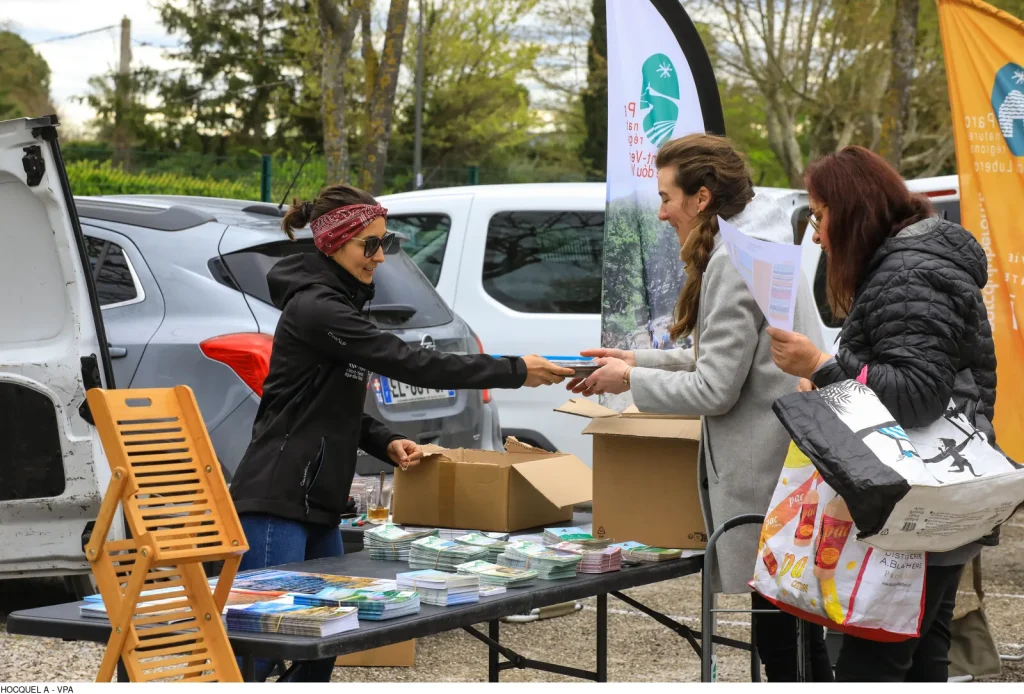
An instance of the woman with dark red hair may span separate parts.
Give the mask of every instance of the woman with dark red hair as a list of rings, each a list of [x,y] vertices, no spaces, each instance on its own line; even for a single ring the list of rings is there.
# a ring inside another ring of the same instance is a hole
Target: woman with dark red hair
[[[774,361],[785,372],[799,377],[804,390],[858,377],[866,369],[867,383],[903,428],[925,427],[943,415],[952,398],[994,442],[993,419],[995,399],[996,362],[992,332],[981,291],[988,281],[987,255],[971,234],[960,226],[936,216],[927,199],[910,193],[897,171],[879,156],[861,147],[849,147],[811,163],[805,175],[815,242],[826,252],[828,301],[834,314],[845,318],[835,357],[822,352],[803,335],[770,329]],[[835,673],[839,681],[947,681],[950,628],[962,568],[994,539],[990,538],[949,552],[928,554],[924,611],[920,637],[897,643],[880,643],[845,636]]]
[[[338,184],[323,189],[313,202],[295,202],[282,221],[282,228],[292,239],[294,230],[310,225],[318,252],[292,255],[278,262],[267,276],[272,301],[282,312],[275,331],[269,371],[253,429],[252,440],[234,476],[230,491],[250,547],[239,568],[248,570],[344,554],[339,527],[355,472],[357,448],[403,468],[417,464],[422,455],[419,446],[363,412],[368,374],[372,372],[416,386],[441,389],[482,389],[531,387],[559,382],[573,373],[538,356],[496,358],[486,355],[457,355],[409,346],[396,335],[381,331],[362,312],[374,295],[373,275],[396,239],[386,228],[386,212],[368,192]],[[330,681],[334,658],[302,664],[294,681]],[[271,669],[270,661],[257,661],[257,680],[266,679]]]

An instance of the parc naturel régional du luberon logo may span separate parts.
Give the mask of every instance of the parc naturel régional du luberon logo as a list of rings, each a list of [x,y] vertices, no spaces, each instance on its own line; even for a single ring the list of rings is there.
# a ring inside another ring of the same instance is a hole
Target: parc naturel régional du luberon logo
[[[1007,64],[996,73],[992,94],[992,107],[997,117],[1000,129],[1009,149],[1014,156],[1024,156],[1024,67],[1012,62]]]
[[[640,101],[640,110],[649,109],[643,121],[643,127],[648,139],[657,148],[672,135],[679,113],[678,101],[680,97],[679,83],[675,67],[667,55],[657,53],[650,56],[644,63],[642,67],[643,80]]]

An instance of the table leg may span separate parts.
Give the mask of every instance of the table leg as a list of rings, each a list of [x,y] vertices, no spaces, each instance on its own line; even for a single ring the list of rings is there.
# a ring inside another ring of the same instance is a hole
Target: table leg
[[[116,667],[116,674],[117,682],[122,683],[127,683],[130,681],[124,663],[122,659],[118,659]]]
[[[751,682],[760,682],[761,678],[759,654],[757,650],[756,635],[756,622],[758,615],[752,612],[751,617],[751,678]]]
[[[498,667],[499,659],[499,654],[497,650],[493,648],[489,648],[488,653],[488,682],[499,682],[499,671]],[[489,622],[489,637],[496,642],[500,642],[499,633],[499,620],[496,619]]]
[[[242,658],[242,663],[241,674],[244,682],[255,682],[255,658],[251,655],[244,655]]]
[[[598,682],[607,682],[607,594],[602,594],[596,595],[597,599],[597,632],[596,655],[596,674]]]

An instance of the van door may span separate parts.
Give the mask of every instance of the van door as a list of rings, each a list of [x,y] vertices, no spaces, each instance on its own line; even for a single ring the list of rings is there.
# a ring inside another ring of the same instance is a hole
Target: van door
[[[83,552],[83,538],[96,518],[110,472],[84,399],[87,388],[115,386],[96,294],[89,272],[85,245],[57,141],[56,117],[0,121],[0,208],[5,212],[0,228],[0,498],[0,577],[64,575],[90,571]],[[124,532],[120,518],[113,524],[119,534]]]

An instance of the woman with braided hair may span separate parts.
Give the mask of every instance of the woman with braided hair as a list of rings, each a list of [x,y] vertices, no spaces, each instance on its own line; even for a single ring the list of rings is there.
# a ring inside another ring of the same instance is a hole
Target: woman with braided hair
[[[370,194],[342,184],[324,188],[313,202],[295,202],[282,221],[282,229],[293,239],[295,230],[310,226],[317,252],[292,255],[279,261],[267,275],[271,299],[281,312],[275,332],[269,370],[249,445],[229,488],[249,545],[240,568],[246,570],[342,555],[343,548],[339,527],[354,476],[358,449],[405,469],[423,457],[419,446],[363,412],[369,372],[387,376],[415,386],[440,389],[483,389],[531,387],[559,382],[573,371],[555,366],[540,356],[502,357],[451,354],[407,345],[401,338],[381,330],[364,315],[364,306],[374,297],[373,275],[396,240],[386,228],[386,211]],[[330,681],[334,658],[300,664],[288,676],[294,681]],[[273,666],[269,661],[257,660],[257,680],[265,680]]]
[[[788,451],[789,437],[771,409],[774,400],[795,390],[799,380],[780,371],[773,362],[766,320],[725,249],[717,228],[719,215],[754,239],[793,244],[793,229],[788,214],[769,196],[755,193],[747,166],[728,140],[707,134],[692,134],[664,144],[657,157],[660,219],[668,223],[678,236],[686,278],[678,300],[670,339],[693,336],[692,349],[640,350],[591,349],[581,354],[597,357],[603,366],[585,380],[571,380],[569,389],[585,395],[631,391],[634,403],[641,411],[702,417],[702,432],[698,463],[699,489],[707,533],[736,515],[767,512]],[[748,525],[723,534],[716,550],[716,592],[748,594],[758,552],[758,526]],[[755,638],[769,681],[795,681],[797,672],[796,618],[781,614],[757,614]],[[816,682],[833,680],[821,627],[804,624],[810,662],[805,670]],[[801,277],[795,316],[797,330],[821,340],[813,296]],[[752,593],[752,608],[773,610],[772,604]]]

